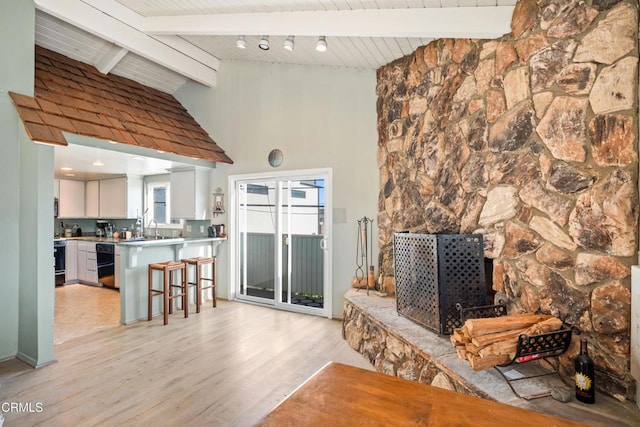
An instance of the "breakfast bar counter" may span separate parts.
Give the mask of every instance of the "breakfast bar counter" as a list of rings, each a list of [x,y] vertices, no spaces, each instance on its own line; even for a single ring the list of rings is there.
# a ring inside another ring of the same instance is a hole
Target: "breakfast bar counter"
[[[148,264],[170,261],[178,261],[185,258],[200,257],[217,257],[218,246],[227,240],[222,238],[194,237],[196,238],[138,239],[117,242],[116,249],[115,265],[116,283],[120,290],[121,324],[129,324],[147,318],[148,289]],[[153,309],[154,314],[160,313],[160,304],[158,300]]]

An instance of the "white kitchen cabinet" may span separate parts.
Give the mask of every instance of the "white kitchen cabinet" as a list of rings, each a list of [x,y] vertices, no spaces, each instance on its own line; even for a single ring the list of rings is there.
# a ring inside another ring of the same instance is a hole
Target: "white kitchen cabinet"
[[[120,268],[121,262],[120,253],[120,249],[119,245],[116,244],[114,248],[114,287],[117,289],[121,288],[120,287]]]
[[[142,177],[137,177],[130,176],[100,180],[99,191],[99,213],[101,218],[135,218],[142,215],[143,181]]]
[[[78,283],[78,242],[74,240],[66,240],[65,257],[65,283]]]
[[[95,246],[95,242],[89,242],[79,241],[77,254],[78,258],[77,262],[78,278],[80,282],[89,283],[98,283],[97,264],[97,260]]]
[[[210,171],[206,169],[193,168],[195,169],[188,169],[172,170],[170,174],[171,186],[171,217],[175,219],[198,220],[205,220],[208,218],[209,206],[209,179]]]
[[[80,218],[85,216],[85,182],[83,181],[60,179],[59,182],[59,218]]]
[[[100,217],[100,207],[99,203],[100,185],[100,180],[90,180],[85,183],[85,216],[88,218],[96,218]]]

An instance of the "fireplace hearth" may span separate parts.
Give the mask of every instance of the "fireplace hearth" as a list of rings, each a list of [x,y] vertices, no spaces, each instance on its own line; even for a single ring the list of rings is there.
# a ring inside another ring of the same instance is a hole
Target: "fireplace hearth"
[[[364,356],[379,372],[443,388],[465,394],[527,408],[565,418],[585,421],[584,405],[572,403],[562,403],[550,397],[541,397],[542,391],[547,396],[549,388],[564,388],[572,379],[561,374],[561,380],[555,371],[556,363],[551,359],[552,368],[546,361],[537,360],[475,372],[466,362],[459,359],[449,337],[442,336],[403,316],[398,315],[394,298],[382,297],[373,292],[369,295],[356,289],[351,289],[344,295],[343,336],[349,345]],[[603,394],[599,394],[595,409],[588,413],[589,423],[595,425],[640,425],[640,413],[632,401],[621,402]],[[541,376],[553,371],[552,375]]]

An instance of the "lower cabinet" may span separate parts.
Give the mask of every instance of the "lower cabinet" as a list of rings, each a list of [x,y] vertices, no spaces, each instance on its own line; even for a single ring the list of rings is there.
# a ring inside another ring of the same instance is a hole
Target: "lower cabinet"
[[[65,259],[65,283],[76,283],[78,280],[78,242],[74,240],[66,240]]]
[[[77,251],[77,273],[79,282],[92,283],[98,283],[97,264],[96,250],[94,242],[87,242],[79,241]]]

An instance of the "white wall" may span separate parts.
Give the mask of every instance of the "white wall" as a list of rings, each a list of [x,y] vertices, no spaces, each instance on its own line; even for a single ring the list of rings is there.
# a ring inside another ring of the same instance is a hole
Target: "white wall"
[[[377,210],[378,185],[375,71],[321,67],[309,67],[278,64],[268,65],[234,62],[223,62],[218,74],[218,86],[214,89],[208,89],[196,83],[188,83],[176,93],[176,97],[234,161],[233,165],[218,164],[212,175],[211,188],[220,187],[227,190],[227,177],[231,175],[264,172],[272,170],[267,161],[268,153],[276,147],[283,151],[284,160],[278,171],[333,167],[333,200],[334,216],[333,239],[333,316],[342,317],[343,294],[350,286],[356,268],[355,259],[356,220],[365,216],[375,219]],[[228,244],[220,248],[219,264],[220,296],[228,296]],[[225,214],[214,218],[212,222],[229,224]],[[374,242],[377,242],[377,226],[374,230]]]

